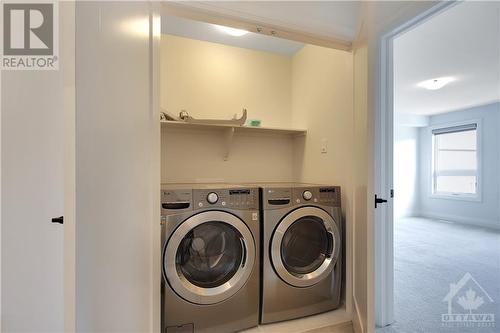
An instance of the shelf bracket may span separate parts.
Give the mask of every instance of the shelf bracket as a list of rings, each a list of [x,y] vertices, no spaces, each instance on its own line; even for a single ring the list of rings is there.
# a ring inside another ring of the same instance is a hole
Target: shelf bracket
[[[229,127],[231,128],[226,129],[224,135],[225,146],[224,161],[227,161],[229,158],[230,153],[234,135],[235,129],[234,127]]]

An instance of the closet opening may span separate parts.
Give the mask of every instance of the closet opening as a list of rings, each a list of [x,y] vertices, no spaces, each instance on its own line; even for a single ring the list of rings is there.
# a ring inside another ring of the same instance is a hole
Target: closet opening
[[[202,325],[220,325],[203,313],[205,307],[221,306],[220,317],[226,312],[237,319],[239,310],[223,307],[244,290],[260,298],[265,279],[260,271],[272,242],[263,243],[266,209],[273,211],[311,200],[311,205],[334,202],[339,204],[329,213],[308,210],[320,217],[296,218],[314,228],[291,227],[284,231],[283,241],[293,248],[293,239],[314,231],[308,242],[316,252],[305,255],[291,250],[283,269],[291,262],[299,271],[289,276],[301,287],[289,285],[290,291],[283,294],[293,296],[293,290],[322,287],[329,292],[339,285],[338,291],[320,301],[311,301],[318,309],[292,309],[284,316],[275,315],[272,304],[263,298],[258,301],[258,319],[264,329],[294,331],[299,324],[302,329],[313,329],[350,323],[352,315],[351,251],[353,106],[353,59],[352,52],[281,38],[279,31],[204,15],[174,10],[166,4],[162,10],[159,67],[157,71],[160,83],[159,96],[161,131],[161,195],[162,215],[162,276],[157,281],[162,284],[162,328],[177,326],[189,331],[197,325],[188,318],[172,321],[177,314],[173,308],[189,311],[189,304],[199,304]],[[281,194],[269,198],[269,207],[264,207],[264,189]],[[304,280],[305,276],[322,271],[311,284]],[[292,299],[313,299],[314,291]],[[181,300],[175,306],[165,300],[169,297]],[[226,323],[218,329],[232,328],[234,323]],[[239,285],[239,291],[231,291],[231,285]],[[338,305],[331,306],[336,295],[339,300]],[[254,230],[252,221],[257,221],[258,228]],[[285,279],[277,277],[277,282],[286,283]],[[328,283],[322,277],[332,275]],[[241,211],[249,209],[252,213],[247,215]],[[251,291],[252,284],[261,286]],[[310,188],[302,184],[318,184]],[[204,211],[197,215],[189,212]]]

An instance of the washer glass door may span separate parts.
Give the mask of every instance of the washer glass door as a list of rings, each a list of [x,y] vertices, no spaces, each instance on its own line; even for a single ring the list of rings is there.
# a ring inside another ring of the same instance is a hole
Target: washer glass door
[[[166,243],[163,256],[163,271],[166,279],[174,292],[187,301],[198,304],[212,304],[220,302],[234,295],[247,281],[252,271],[256,256],[254,239],[248,226],[239,218],[229,213],[220,211],[206,211],[190,217],[181,223],[172,234]]]
[[[192,229],[182,240],[177,251],[176,258],[177,268],[187,280],[198,287],[207,288],[212,288],[220,286],[231,279],[238,270],[242,261],[244,252],[241,241],[242,235],[233,227],[226,223],[217,221],[204,223]]]

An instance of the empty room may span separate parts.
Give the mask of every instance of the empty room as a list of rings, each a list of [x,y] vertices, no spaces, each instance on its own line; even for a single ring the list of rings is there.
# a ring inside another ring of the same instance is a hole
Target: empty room
[[[394,192],[394,218],[393,222],[394,252],[394,305],[394,323],[382,331],[427,331],[438,332],[453,329],[466,332],[477,332],[478,326],[469,326],[468,319],[460,315],[486,315],[481,332],[492,332],[498,330],[491,321],[499,315],[500,309],[497,302],[500,291],[498,282],[500,278],[499,163],[500,95],[498,54],[499,44],[498,3],[483,3],[479,5],[466,2],[452,6],[394,39]]]

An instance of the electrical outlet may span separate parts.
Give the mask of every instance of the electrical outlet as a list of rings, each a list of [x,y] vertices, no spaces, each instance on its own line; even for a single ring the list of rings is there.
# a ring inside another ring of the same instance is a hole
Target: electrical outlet
[[[320,150],[322,154],[326,154],[328,151],[328,140],[326,139],[322,139],[321,142],[321,148]]]

